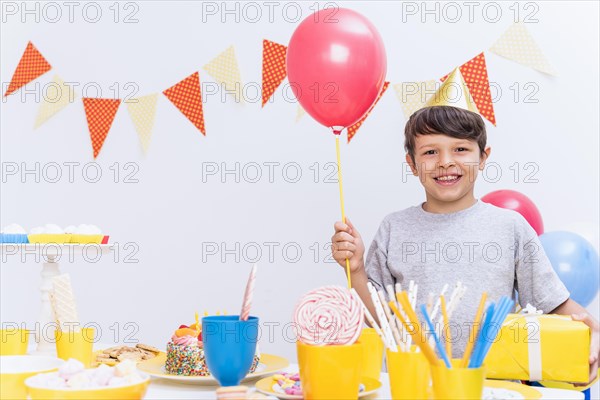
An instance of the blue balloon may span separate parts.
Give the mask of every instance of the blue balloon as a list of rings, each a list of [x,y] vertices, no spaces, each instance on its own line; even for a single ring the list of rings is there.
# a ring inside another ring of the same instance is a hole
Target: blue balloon
[[[585,307],[590,304],[595,297],[599,289],[600,272],[599,257],[593,246],[582,237],[574,233],[563,231],[557,231],[553,232],[547,232],[539,236],[542,245],[554,269],[571,294],[571,298],[578,303]]]

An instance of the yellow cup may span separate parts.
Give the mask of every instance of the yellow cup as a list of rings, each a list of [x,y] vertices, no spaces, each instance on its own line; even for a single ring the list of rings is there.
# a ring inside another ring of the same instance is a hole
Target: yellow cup
[[[28,343],[29,339],[29,330],[16,328],[14,329],[10,329],[0,330],[1,341],[0,342],[0,355],[25,355],[27,352]]]
[[[416,346],[412,346],[411,351],[407,352],[397,351],[399,352],[386,351],[387,365],[392,397],[394,399],[409,399],[413,400],[430,399],[430,393],[429,386],[431,377],[429,364],[423,353],[416,351]]]
[[[361,376],[365,376],[379,381],[383,359],[383,354],[384,344],[379,336],[373,328],[364,328],[362,331],[358,341],[363,344],[363,360]]]
[[[358,399],[363,350],[363,346],[360,342],[350,345],[334,345],[320,346],[308,345],[297,341],[297,351],[301,381],[305,399]]]
[[[91,366],[93,355],[93,345],[95,334],[95,328],[83,328],[78,330],[76,329],[66,331],[56,330],[55,332],[57,356],[63,360],[67,360],[71,358],[76,359],[82,362],[87,369]]]
[[[431,366],[431,371],[433,386],[434,399],[481,399],[485,380],[485,371],[484,367],[476,368],[463,368],[459,367],[462,361],[459,359],[453,359],[452,364],[453,368],[449,369],[442,364],[435,366]]]

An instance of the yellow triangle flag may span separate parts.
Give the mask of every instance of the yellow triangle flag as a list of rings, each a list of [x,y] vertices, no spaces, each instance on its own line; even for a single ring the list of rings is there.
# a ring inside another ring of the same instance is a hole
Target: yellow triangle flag
[[[36,119],[34,128],[37,128],[69,104],[73,102],[76,96],[72,87],[65,84],[63,80],[57,75],[55,75],[52,80],[43,91],[41,104]]]
[[[556,73],[527,29],[524,23],[520,22],[511,25],[505,33],[494,43],[490,49],[492,52],[508,59],[550,75],[556,75]]]
[[[397,97],[401,104],[406,120],[417,110],[425,106],[426,102],[436,93],[436,80],[427,80],[429,81],[413,82],[406,82],[395,84],[394,88]]]
[[[298,103],[297,111],[296,115],[296,119],[295,122],[298,122],[306,113],[306,112],[302,106]]]
[[[212,77],[223,85],[227,91],[233,94],[237,102],[243,102],[242,86],[240,73],[234,50],[234,46],[232,45],[213,59],[202,68],[212,76]]]
[[[155,119],[158,94],[152,94],[127,101],[127,109],[134,124],[140,140],[145,155],[149,147]]]

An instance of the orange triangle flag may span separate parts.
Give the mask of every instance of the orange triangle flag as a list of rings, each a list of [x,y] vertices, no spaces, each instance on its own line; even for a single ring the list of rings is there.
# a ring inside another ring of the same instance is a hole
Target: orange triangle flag
[[[4,96],[5,97],[15,92],[23,86],[49,71],[52,67],[32,43],[33,42],[28,42],[26,49],[21,58],[13,75],[8,88]]]
[[[460,66],[459,69],[462,75],[480,114],[496,127],[496,122],[488,77],[487,68],[484,54],[483,52],[472,59]],[[447,75],[440,79],[443,81],[449,76]]]
[[[265,39],[263,42],[262,69],[262,108],[266,104],[277,88],[285,78],[287,74],[286,69],[286,59],[287,47],[285,46]]]
[[[183,80],[171,87],[163,91],[164,95],[200,130],[203,135],[206,135],[203,111],[199,73],[195,72]]]
[[[92,144],[94,160],[96,159],[103,145],[111,126],[121,101],[120,99],[88,98],[83,98],[83,102]]]
[[[380,99],[386,91],[390,83],[386,81],[383,86],[377,98],[372,106],[366,114],[358,121],[348,128],[347,137],[348,143],[350,142],[366,119],[369,115]]]

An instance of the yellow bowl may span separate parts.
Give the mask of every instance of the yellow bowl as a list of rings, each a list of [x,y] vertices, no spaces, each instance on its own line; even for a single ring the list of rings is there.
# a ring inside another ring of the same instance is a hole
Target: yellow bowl
[[[29,234],[28,239],[30,243],[39,244],[45,243],[46,244],[51,243],[62,244],[66,243],[70,243],[71,238],[72,234]]]
[[[17,355],[15,356],[0,356],[0,399],[22,399],[26,398],[26,387],[24,383],[27,378],[40,373],[47,372],[56,371],[63,362],[63,361],[55,357],[39,356]]]
[[[104,387],[85,389],[64,389],[48,388],[39,386],[30,379],[26,380],[25,385],[27,388],[27,392],[31,400],[103,400],[138,400],[143,399],[150,381],[150,376],[144,373],[138,371],[137,373],[143,378],[143,381],[127,385],[112,387]],[[47,375],[57,375],[56,371]]]

